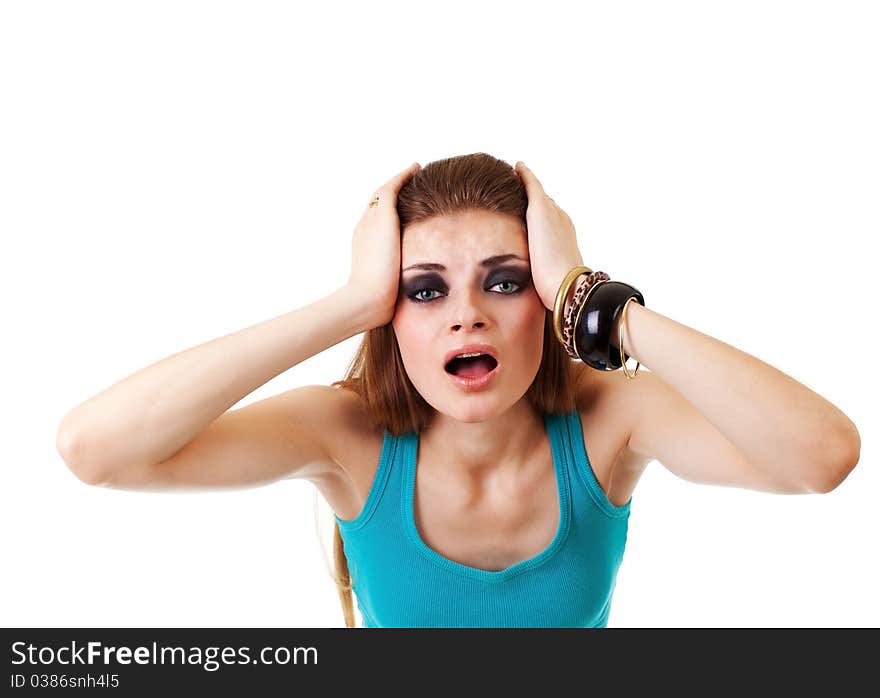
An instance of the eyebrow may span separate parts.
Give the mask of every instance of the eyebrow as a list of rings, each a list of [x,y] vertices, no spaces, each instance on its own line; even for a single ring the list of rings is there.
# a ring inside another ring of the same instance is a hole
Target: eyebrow
[[[494,256],[484,259],[479,263],[482,268],[490,268],[496,266],[513,259],[519,260],[525,262],[529,260],[515,254],[509,253]],[[418,269],[432,271],[448,271],[444,265],[437,263],[419,263],[408,266],[401,271],[405,271]]]

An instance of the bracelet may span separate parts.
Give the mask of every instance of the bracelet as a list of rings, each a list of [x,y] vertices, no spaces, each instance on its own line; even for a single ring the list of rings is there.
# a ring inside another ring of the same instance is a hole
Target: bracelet
[[[562,315],[565,301],[568,297],[570,289],[576,278],[584,273],[590,274],[593,271],[584,266],[578,266],[570,270],[561,283],[556,295],[553,313],[553,326],[557,338],[564,346],[566,343],[562,333]]]
[[[612,280],[605,272],[592,270],[584,266],[576,266],[566,275],[557,292],[554,306],[553,323],[555,334],[571,358],[580,360],[597,370],[615,370],[622,367],[627,379],[634,379],[640,366],[638,360],[634,371],[631,375],[625,364],[629,357],[623,350],[623,334],[627,309],[630,302],[635,301],[644,306],[644,298],[639,290],[628,284]],[[611,335],[615,324],[618,328],[618,347],[611,346]],[[570,304],[565,308],[569,295],[573,295]],[[572,286],[576,290],[571,294]]]
[[[601,280],[609,280],[610,278],[607,273],[600,271],[596,271],[591,274],[580,277],[577,282],[577,287],[568,311],[566,312],[565,321],[563,328],[564,347],[569,356],[574,359],[579,359],[578,355],[574,346],[574,326],[577,312],[587,294],[595,283]]]
[[[614,370],[622,368],[627,379],[634,379],[640,366],[638,360],[634,371],[631,375],[625,363],[630,357],[624,351],[623,347],[626,313],[629,303],[634,300],[644,306],[644,298],[639,290],[628,284],[611,280],[606,272],[594,271],[584,266],[576,266],[567,273],[557,292],[554,305],[553,319],[554,333],[572,359],[579,359],[596,370]],[[618,347],[611,346],[612,328],[618,327]],[[566,309],[567,299],[571,295],[571,301]]]
[[[569,271],[557,291],[554,305],[553,324],[555,335],[572,359],[579,359],[574,346],[574,336],[573,327],[576,313],[582,300],[593,284],[600,280],[611,278],[604,272],[599,271],[595,272],[584,266],[578,266]],[[577,288],[567,310],[565,310],[565,318],[561,317],[569,296],[571,287],[577,283]]]
[[[577,312],[574,328],[574,343],[579,358],[593,368],[600,370],[615,370],[621,367],[629,357],[611,345],[610,339],[612,327],[616,324],[625,304],[633,298],[644,306],[643,294],[631,285],[619,281],[603,280],[593,285]]]
[[[630,375],[626,366],[626,359],[630,358],[624,354],[623,347],[623,332],[625,327],[626,315],[630,302],[637,300],[635,296],[632,296],[624,305],[621,314],[620,326],[618,326],[619,346],[619,354],[626,357],[622,362],[622,366],[624,374],[628,379],[634,379],[638,371],[640,364],[637,359],[636,366],[634,372]]]

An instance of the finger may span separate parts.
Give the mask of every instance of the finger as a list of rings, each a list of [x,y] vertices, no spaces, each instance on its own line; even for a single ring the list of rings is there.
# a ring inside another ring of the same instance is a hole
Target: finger
[[[533,196],[543,196],[545,193],[541,184],[537,178],[527,166],[521,161],[517,161],[515,168],[526,187],[530,199]]]
[[[559,208],[559,206],[551,196],[545,192],[542,185],[534,174],[521,162],[517,163],[523,168],[523,173],[524,181],[528,182],[527,187],[527,193],[530,200],[536,200],[542,197],[554,207]]]
[[[393,177],[375,191],[370,201],[369,208],[378,208],[381,203],[387,204],[395,201],[400,190],[407,180],[421,168],[420,164],[417,162]]]
[[[382,188],[397,192],[410,177],[421,167],[417,161],[407,168],[390,179]]]

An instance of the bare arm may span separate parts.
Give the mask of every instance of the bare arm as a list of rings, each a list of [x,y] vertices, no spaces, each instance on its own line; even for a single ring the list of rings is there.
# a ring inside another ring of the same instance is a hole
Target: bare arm
[[[179,451],[234,404],[282,372],[342,341],[376,326],[368,297],[351,287],[346,286],[309,305],[177,353],[140,370],[72,409],[62,420],[57,437],[58,449],[68,466],[83,480],[96,483],[107,473],[117,470],[160,463]]]
[[[631,447],[644,455],[656,456],[666,466],[686,478],[706,483],[716,482],[760,490],[779,492],[828,492],[842,482],[859,460],[860,436],[854,423],[838,407],[776,368],[739,349],[664,316],[635,302],[629,306],[623,331],[624,352],[651,369],[651,379],[643,383],[639,401],[644,415],[631,436]],[[611,341],[618,344],[620,327],[614,327]]]

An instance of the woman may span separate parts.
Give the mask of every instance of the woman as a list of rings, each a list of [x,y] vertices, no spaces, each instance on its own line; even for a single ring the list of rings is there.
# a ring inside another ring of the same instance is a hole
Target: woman
[[[172,356],[132,375],[69,412],[59,429],[58,447],[69,467],[86,483],[141,490],[193,487],[236,487],[298,477],[312,481],[335,512],[335,568],[347,627],[354,627],[353,589],[366,627],[605,627],[625,542],[633,491],[647,463],[654,459],[691,481],[785,493],[828,492],[857,464],[860,442],[856,427],[839,409],[794,380],[754,357],[646,308],[640,290],[584,267],[573,225],[529,169],[480,153],[409,167],[378,189],[354,231],[350,280],[344,288],[312,304]],[[298,388],[236,410],[229,408],[275,375],[362,331],[365,335],[344,381]]]

